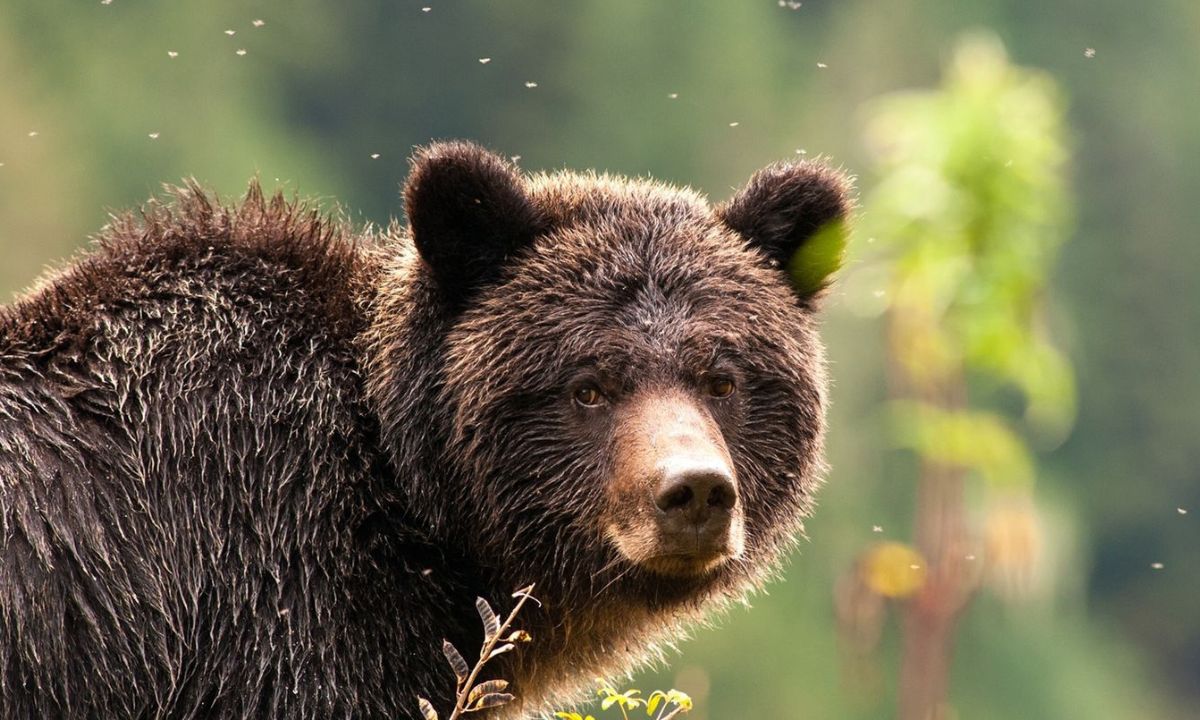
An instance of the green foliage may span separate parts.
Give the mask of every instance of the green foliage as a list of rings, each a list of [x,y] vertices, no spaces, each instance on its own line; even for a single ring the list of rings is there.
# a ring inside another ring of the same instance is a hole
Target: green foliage
[[[1025,443],[1002,418],[993,412],[964,410],[951,411],[926,403],[898,401],[892,404],[892,430],[899,446],[940,464],[974,469],[990,488],[1002,490],[1025,489],[1033,483],[1035,473],[1033,460]]]
[[[842,266],[847,244],[847,233],[843,222],[836,222],[823,227],[812,237],[797,249],[788,264],[788,272],[797,291],[802,295],[816,292],[826,287],[831,280],[834,273]]]
[[[1024,419],[1033,431],[1062,438],[1074,415],[1072,376],[1067,362],[1050,342],[1043,318],[1055,251],[1064,236],[1064,208],[1067,204],[1062,112],[1054,83],[1046,76],[1010,65],[1000,41],[979,35],[961,43],[940,89],[880,99],[870,113],[868,136],[875,153],[878,181],[864,208],[889,282],[888,344],[894,433],[901,445],[917,454],[920,470],[914,486],[914,548],[893,541],[871,544],[843,579],[838,597],[840,619],[851,651],[861,662],[871,662],[889,599],[902,599],[902,649],[896,700],[900,720],[923,720],[956,702],[949,689],[958,618],[969,611],[981,582],[986,578],[1005,600],[1021,601],[1049,591],[1042,526],[1031,492],[1036,472],[1033,456],[996,397],[998,388],[1017,391],[1025,402]],[[964,475],[982,479],[989,489],[982,528],[965,500]]]
[[[953,57],[943,89],[888,96],[871,104],[867,142],[874,152],[878,179],[864,206],[864,233],[878,239],[876,261],[885,262],[890,277],[888,295],[895,318],[890,342],[898,354],[896,360],[918,394],[942,391],[964,373],[976,380],[971,404],[986,387],[981,380],[1020,391],[1026,403],[1024,418],[1034,432],[1062,439],[1074,415],[1074,385],[1070,365],[1050,340],[1046,320],[1047,290],[1058,249],[1067,233],[1068,193],[1064,174],[1067,157],[1062,103],[1054,82],[1045,74],[1012,66],[997,40],[980,35],[964,42]],[[1020,438],[1007,428],[1002,411],[976,409],[956,419],[926,408],[899,408],[902,445],[975,470],[996,485],[1028,484],[1034,471]]]
[[[656,690],[646,699],[640,698],[641,690],[631,689],[622,692],[618,691],[609,683],[602,679],[597,679],[598,687],[597,694],[601,699],[601,710],[605,711],[616,707],[624,720],[629,720],[629,712],[643,707],[646,714],[652,720],[668,720],[693,709],[692,699],[686,693],[673,689],[666,692]],[[560,711],[554,716],[563,720],[596,720],[592,715],[584,716],[576,712]]]

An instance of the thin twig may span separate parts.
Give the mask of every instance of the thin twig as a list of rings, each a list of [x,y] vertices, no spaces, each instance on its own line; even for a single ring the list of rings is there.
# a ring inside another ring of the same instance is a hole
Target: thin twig
[[[458,693],[456,704],[454,709],[448,720],[457,720],[466,710],[465,706],[475,680],[489,659],[491,654],[497,643],[508,629],[525,603],[532,598],[531,592],[534,586],[532,584],[514,593],[520,599],[495,633],[485,639],[479,659]]]

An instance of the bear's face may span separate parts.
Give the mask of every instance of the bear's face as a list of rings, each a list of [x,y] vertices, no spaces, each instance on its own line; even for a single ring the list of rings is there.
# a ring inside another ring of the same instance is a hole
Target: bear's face
[[[477,549],[490,563],[511,568],[513,583],[535,581],[559,594],[603,595],[659,605],[698,600],[714,592],[739,592],[770,570],[797,530],[819,479],[825,398],[822,351],[813,325],[817,288],[795,289],[782,268],[816,229],[841,220],[847,206],[840,178],[819,166],[779,166],[759,174],[734,201],[715,209],[694,193],[647,182],[564,174],[521,180],[497,158],[470,145],[437,145],[418,158],[406,195],[414,240],[452,319],[447,326],[437,402],[444,410],[445,463],[460,489],[455,510],[474,519]]]

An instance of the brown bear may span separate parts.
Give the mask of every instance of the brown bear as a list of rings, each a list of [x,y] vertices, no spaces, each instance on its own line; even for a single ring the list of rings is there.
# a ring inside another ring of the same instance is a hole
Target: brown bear
[[[444,638],[466,651],[483,639],[474,598],[508,609],[514,589],[534,582],[541,607],[529,605],[519,621],[534,640],[488,665],[489,676],[509,679],[517,700],[492,715],[512,718],[562,700],[596,675],[628,670],[687,622],[760,586],[799,530],[821,476],[826,382],[815,314],[831,258],[805,248],[838,245],[848,207],[846,179],[818,163],[779,164],[759,172],[730,202],[712,208],[698,193],[645,180],[564,172],[524,177],[496,154],[456,141],[418,151],[404,194],[409,227],[359,231],[253,186],[238,207],[226,208],[192,185],[107,225],[90,251],[0,312],[0,716],[7,718],[418,717],[418,694],[448,717],[456,682],[441,653]]]

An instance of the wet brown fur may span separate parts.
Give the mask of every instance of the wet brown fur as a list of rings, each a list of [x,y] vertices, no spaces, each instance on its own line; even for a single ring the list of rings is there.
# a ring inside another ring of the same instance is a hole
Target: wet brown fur
[[[543,605],[522,617],[535,642],[495,666],[522,700],[508,716],[559,700],[598,673],[621,672],[655,654],[688,623],[762,585],[794,539],[819,481],[826,383],[814,316],[818,295],[793,293],[778,265],[816,228],[847,213],[844,180],[818,165],[773,167],[726,206],[713,209],[696,193],[647,181],[567,173],[521,178],[506,162],[470,144],[449,142],[419,152],[405,193],[410,230],[360,231],[252,186],[243,202],[230,209],[193,185],[173,190],[169,200],[114,219],[90,251],[0,313],[0,717],[417,717],[415,695],[426,695],[446,714],[454,683],[439,651],[444,637],[469,652],[481,638],[472,600],[483,595],[503,610],[516,586],[536,581]],[[604,534],[619,434],[610,415],[580,415],[568,392],[582,373],[604,384],[615,407],[630,407],[659,392],[693,397],[694,381],[712,363],[725,363],[739,378],[738,398],[720,405],[693,400],[722,434],[737,472],[748,534],[745,556],[694,578],[665,578],[627,561]]]

